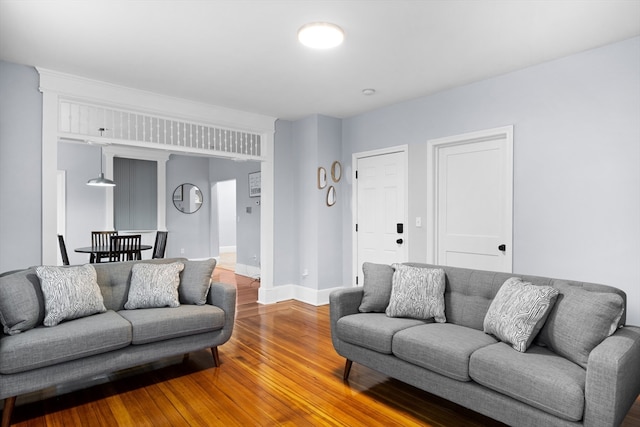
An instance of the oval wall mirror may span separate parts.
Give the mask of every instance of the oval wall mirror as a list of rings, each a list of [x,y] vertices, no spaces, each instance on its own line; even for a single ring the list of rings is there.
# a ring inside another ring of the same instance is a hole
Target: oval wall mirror
[[[321,189],[325,188],[327,184],[327,173],[324,167],[318,167],[318,177],[317,175],[318,188]]]
[[[327,206],[333,206],[336,202],[337,195],[336,194],[336,190],[334,186],[331,186],[328,188],[326,202]]]
[[[341,178],[342,174],[342,167],[340,162],[338,161],[334,161],[331,167],[331,175],[334,182],[339,182]]]
[[[199,210],[203,202],[203,195],[201,191],[197,186],[187,183],[177,186],[173,193],[173,203],[176,209],[186,214],[192,214]]]

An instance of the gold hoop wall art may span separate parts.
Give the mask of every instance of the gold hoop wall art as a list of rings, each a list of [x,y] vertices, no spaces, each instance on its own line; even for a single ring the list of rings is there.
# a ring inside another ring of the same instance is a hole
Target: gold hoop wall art
[[[335,205],[337,198],[336,190],[334,186],[329,186],[329,187],[327,191],[326,202],[327,206],[331,207],[331,206]]]
[[[323,189],[326,187],[327,183],[327,173],[324,167],[318,167],[317,176],[317,184],[319,189]]]
[[[332,180],[336,183],[340,181],[342,174],[342,167],[340,162],[338,161],[334,161],[331,167],[331,174]]]

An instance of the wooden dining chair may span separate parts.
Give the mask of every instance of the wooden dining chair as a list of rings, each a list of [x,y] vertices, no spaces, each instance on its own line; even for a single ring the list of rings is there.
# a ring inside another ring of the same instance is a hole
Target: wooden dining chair
[[[110,243],[110,237],[118,235],[118,231],[91,231],[91,243],[92,247],[96,247],[100,246],[109,247]],[[109,258],[110,254],[102,253],[103,254],[96,253],[92,253],[90,257],[90,263],[100,262],[103,259]]]
[[[152,259],[160,258],[164,258],[168,232],[166,231],[158,231],[156,235],[153,252]]]
[[[61,260],[62,258],[63,265],[67,266],[70,265],[65,243],[64,241],[64,237],[62,235],[58,235],[58,240],[61,256]]]
[[[109,262],[116,262],[134,260],[141,260],[141,234],[136,235],[118,235],[110,237],[110,243]]]

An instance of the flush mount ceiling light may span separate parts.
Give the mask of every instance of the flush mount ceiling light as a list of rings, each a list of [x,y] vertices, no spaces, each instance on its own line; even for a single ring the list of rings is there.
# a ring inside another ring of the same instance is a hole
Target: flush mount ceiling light
[[[305,46],[317,49],[327,49],[335,47],[341,44],[344,39],[344,32],[340,27],[334,24],[323,22],[314,22],[302,26],[298,31],[298,40]]]
[[[366,88],[362,90],[363,95],[368,96],[374,95],[376,92],[376,90],[372,88]]]

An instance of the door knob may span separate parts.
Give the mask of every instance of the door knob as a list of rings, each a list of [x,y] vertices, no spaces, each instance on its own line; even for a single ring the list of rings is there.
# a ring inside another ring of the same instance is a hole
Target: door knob
[[[403,239],[397,239],[396,242],[397,244],[401,244],[403,243]]]
[[[506,251],[506,245],[504,244],[502,244],[498,246],[498,250],[500,251],[504,251],[502,252]]]

